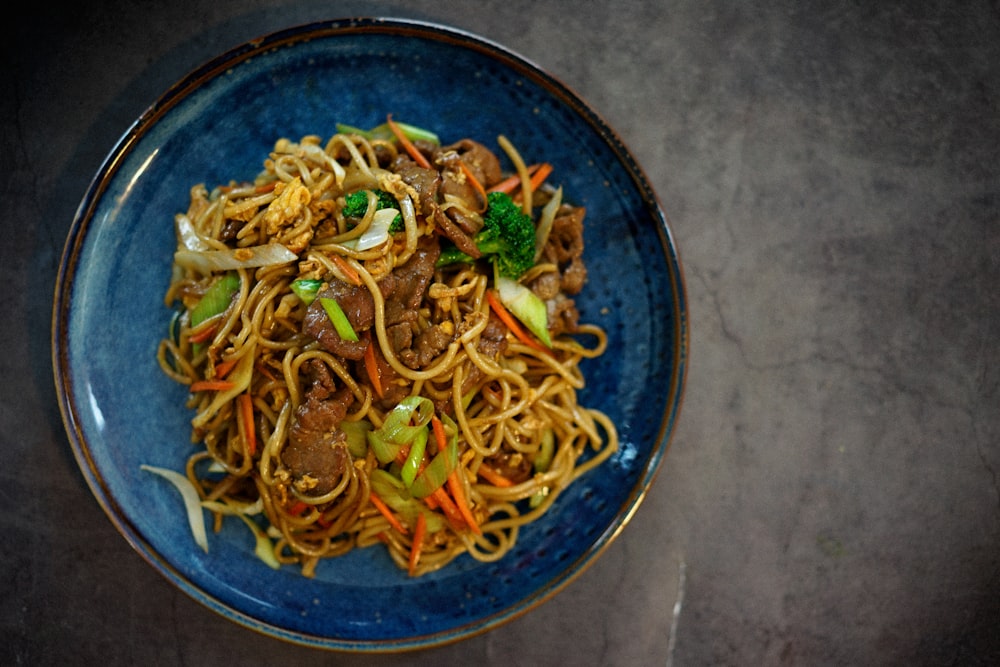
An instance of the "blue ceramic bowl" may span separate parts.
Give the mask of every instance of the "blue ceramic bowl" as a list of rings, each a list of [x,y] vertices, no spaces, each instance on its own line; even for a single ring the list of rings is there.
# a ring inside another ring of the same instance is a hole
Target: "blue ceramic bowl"
[[[206,64],[170,89],[122,136],[83,199],[66,245],[54,301],[53,359],[61,410],[74,454],[97,500],[132,547],[173,584],[215,612],[255,630],[305,645],[351,651],[397,651],[451,642],[499,626],[550,598],[590,565],[623,528],[643,498],[665,454],[681,400],[687,349],[685,301],[681,270],[664,214],[639,166],[609,126],[571,90],[518,55],[472,35],[439,26],[395,20],[369,19],[313,24],[276,33],[237,48]],[[156,344],[166,331],[170,313],[163,303],[174,247],[173,214],[186,209],[190,185],[253,177],[278,136],[333,135],[337,121],[361,127],[380,125],[388,112],[401,121],[435,130],[447,141],[469,136],[490,144],[503,133],[531,160],[547,159],[568,198],[588,208],[585,231],[590,282],[578,302],[583,320],[600,324],[609,331],[609,353],[585,366],[588,385],[580,401],[605,410],[620,429],[621,447],[611,460],[573,485],[542,520],[522,531],[515,550],[494,565],[463,557],[439,572],[411,580],[377,547],[322,563],[313,579],[305,579],[294,566],[273,571],[257,561],[246,528],[234,521],[211,539],[207,555],[193,543],[176,491],[139,468],[144,463],[180,470],[190,450],[186,390],[163,375],[155,360]],[[441,62],[448,62],[448,77],[438,75]]]

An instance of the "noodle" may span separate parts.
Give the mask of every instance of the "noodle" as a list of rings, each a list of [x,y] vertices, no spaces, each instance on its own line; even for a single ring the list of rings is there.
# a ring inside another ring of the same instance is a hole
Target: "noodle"
[[[191,188],[189,210],[176,216],[179,249],[223,262],[218,269],[176,261],[165,301],[179,310],[155,357],[167,376],[190,387],[191,439],[197,446],[184,471],[219,527],[225,515],[238,514],[264,529],[273,549],[273,564],[297,564],[305,576],[313,576],[320,561],[360,548],[383,544],[394,563],[414,576],[439,569],[463,553],[484,563],[500,559],[516,544],[520,531],[545,513],[570,483],[608,459],[618,446],[615,426],[606,415],[576,402],[585,381],[579,363],[604,353],[608,340],[601,327],[580,322],[572,297],[583,287],[582,210],[561,201],[562,190],[531,184],[520,152],[503,136],[497,140],[521,181],[506,195],[534,221],[545,204],[543,246],[529,249],[535,265],[511,278],[544,310],[551,348],[510,329],[488,294],[499,287],[500,271],[488,256],[443,262],[446,246],[472,252],[490,212],[482,196],[502,180],[499,156],[469,138],[448,146],[426,140],[415,142],[432,167],[419,166],[391,135],[351,131],[337,133],[324,144],[315,136],[277,141],[255,182]],[[258,259],[277,242],[297,259]],[[413,535],[419,513],[428,528],[415,557]],[[533,331],[523,313],[505,303]]]

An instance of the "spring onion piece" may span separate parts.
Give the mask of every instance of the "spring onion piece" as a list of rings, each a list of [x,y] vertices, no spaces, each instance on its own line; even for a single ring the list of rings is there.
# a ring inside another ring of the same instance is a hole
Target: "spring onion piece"
[[[547,472],[553,460],[555,439],[554,432],[550,427],[543,431],[539,449],[534,458],[533,465],[535,472],[540,473]]]
[[[412,527],[416,522],[416,516],[422,513],[426,516],[428,532],[437,532],[445,528],[445,519],[437,513],[429,510],[426,504],[412,496],[405,486],[403,482],[384,469],[376,468],[370,476],[372,490],[386,505],[401,516],[405,522]]]
[[[307,305],[311,304],[316,297],[323,284],[322,280],[314,279],[297,279],[291,283],[290,287],[293,292]]]
[[[229,272],[207,289],[198,304],[191,310],[191,326],[196,327],[204,321],[222,313],[229,307],[240,286],[239,275],[235,272]]]
[[[402,446],[412,443],[421,430],[426,430],[434,411],[433,403],[425,397],[410,396],[405,398],[391,410],[380,428],[368,434],[368,442],[380,463],[386,464],[394,460]]]
[[[174,261],[178,266],[207,275],[217,271],[225,271],[240,268],[254,268],[284,264],[297,260],[297,255],[280,243],[269,243],[263,245],[232,249],[203,251],[179,250],[175,252]]]
[[[342,340],[357,341],[359,340],[357,333],[354,330],[347,317],[335,299],[329,298],[321,297],[320,302],[331,321],[337,333]]]
[[[158,475],[171,482],[180,493],[184,503],[190,528],[196,543],[207,553],[208,545],[203,512],[197,490],[186,476],[172,470],[154,466],[142,464],[141,469]]]
[[[512,313],[540,340],[548,347],[553,347],[547,326],[547,308],[544,301],[524,285],[512,279],[498,275],[495,280],[500,301]]]
[[[345,134],[357,134],[371,140],[392,140],[394,135],[386,122],[369,130],[365,130],[345,124],[338,123],[336,127],[338,132]],[[403,123],[394,120],[396,126],[403,131],[404,135],[412,141],[421,140],[427,141],[436,145],[440,145],[439,137],[434,133],[426,129]]]
[[[239,516],[253,533],[256,541],[255,550],[255,555],[262,561],[270,567],[276,570],[280,568],[280,563],[275,557],[273,545],[265,532],[251,519],[240,512]]]
[[[419,431],[411,444],[409,453],[400,471],[400,477],[408,489],[413,484],[423,459],[428,438],[428,431],[426,427]]]
[[[448,477],[458,464],[457,425],[446,415],[441,414],[441,419],[445,427],[446,433],[450,433],[448,443],[444,450],[438,452],[432,460],[416,478],[409,487],[410,493],[416,498],[424,498],[430,495],[446,483]]]
[[[368,445],[367,435],[373,430],[373,425],[366,420],[361,420],[357,421],[341,421],[339,428],[347,435],[347,444],[349,452],[356,458],[363,458],[367,455]]]

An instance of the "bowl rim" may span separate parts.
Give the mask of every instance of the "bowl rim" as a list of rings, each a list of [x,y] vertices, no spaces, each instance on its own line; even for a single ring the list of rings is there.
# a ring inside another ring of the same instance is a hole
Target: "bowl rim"
[[[499,43],[466,30],[436,22],[391,17],[356,17],[303,23],[280,29],[238,44],[205,61],[169,86],[123,133],[102,162],[85,191],[72,220],[59,263],[53,298],[51,325],[51,359],[60,413],[72,452],[90,490],[107,517],[132,548],[167,581],[210,610],[246,628],[299,645],[348,652],[392,653],[446,645],[482,634],[523,615],[545,603],[582,575],[609,547],[629,523],[657,477],[671,445],[684,397],[689,353],[689,337],[686,286],[680,254],[665,213],[644,172],[615,130],[574,90],[533,61]],[[72,287],[81,252],[96,211],[111,181],[144,134],[175,106],[233,66],[276,49],[308,41],[368,33],[429,39],[487,56],[545,88],[600,135],[629,174],[632,183],[642,195],[646,209],[658,215],[657,232],[668,263],[672,293],[674,346],[669,390],[664,405],[664,412],[646,463],[621,511],[590,548],[573,560],[554,582],[548,581],[536,593],[473,622],[432,634],[392,640],[348,640],[285,629],[255,618],[210,595],[169,563],[126,517],[113,492],[106,485],[79,420],[70,362],[68,321],[72,311]]]

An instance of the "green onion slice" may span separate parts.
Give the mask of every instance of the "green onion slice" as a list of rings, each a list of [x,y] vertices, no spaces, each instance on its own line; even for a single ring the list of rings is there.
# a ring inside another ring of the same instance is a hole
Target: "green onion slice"
[[[380,463],[387,464],[394,460],[402,446],[411,444],[422,430],[426,431],[434,412],[433,404],[427,397],[410,396],[405,398],[391,410],[381,428],[368,434],[368,441]]]
[[[347,317],[335,299],[321,297],[320,302],[341,339],[355,342],[359,340],[357,333],[354,330]]]
[[[307,306],[313,302],[322,286],[322,281],[317,279],[297,279],[291,283],[290,288]]]

